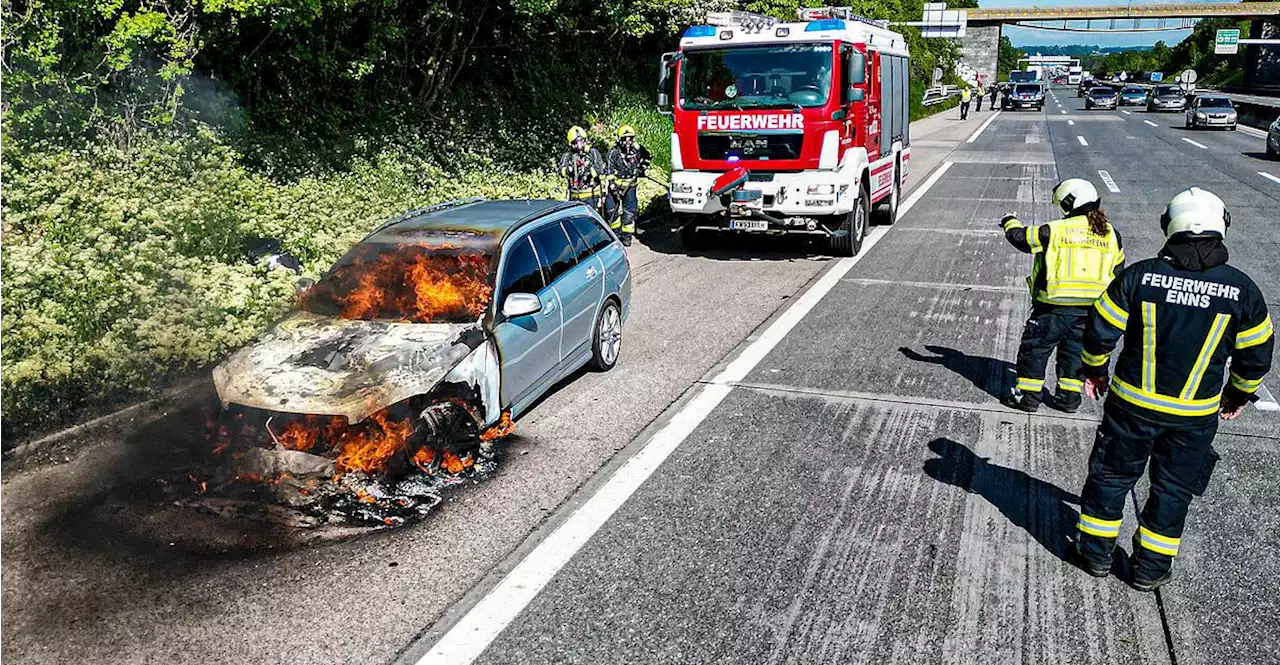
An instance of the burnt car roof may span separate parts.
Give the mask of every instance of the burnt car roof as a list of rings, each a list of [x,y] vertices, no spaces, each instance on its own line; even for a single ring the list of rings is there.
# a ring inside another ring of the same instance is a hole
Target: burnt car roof
[[[457,233],[491,236],[495,243],[499,242],[510,232],[526,223],[558,211],[582,205],[577,202],[532,199],[520,200],[488,200],[479,198],[454,201],[410,211],[385,223],[366,236],[366,240],[379,236],[401,238],[414,235],[419,232],[424,234]]]

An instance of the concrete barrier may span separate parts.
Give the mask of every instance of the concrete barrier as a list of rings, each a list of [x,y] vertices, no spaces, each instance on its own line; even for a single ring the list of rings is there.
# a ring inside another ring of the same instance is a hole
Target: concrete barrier
[[[1235,101],[1238,117],[1238,124],[1256,128],[1266,131],[1269,127],[1280,115],[1280,105],[1272,105],[1249,102]]]

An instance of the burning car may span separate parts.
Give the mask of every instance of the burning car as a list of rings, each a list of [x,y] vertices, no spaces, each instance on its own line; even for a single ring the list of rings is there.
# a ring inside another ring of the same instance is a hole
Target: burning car
[[[556,383],[586,365],[605,372],[618,362],[630,300],[630,268],[620,242],[592,209],[575,202],[466,200],[412,211],[377,228],[299,295],[299,307],[251,344],[235,352],[212,372],[222,410],[211,431],[216,453],[230,457],[235,479],[274,486],[303,525],[346,518],[391,524],[424,512],[437,502],[436,488],[492,459],[492,441],[510,432],[512,423]]]

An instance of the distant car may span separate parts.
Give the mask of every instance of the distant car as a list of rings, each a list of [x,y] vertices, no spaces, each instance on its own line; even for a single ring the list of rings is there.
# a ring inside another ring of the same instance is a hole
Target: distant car
[[[1097,108],[1106,108],[1115,109],[1118,104],[1119,96],[1113,88],[1098,86],[1091,89],[1085,97],[1084,108],[1087,110]]]
[[[1238,116],[1233,103],[1230,98],[1218,96],[1198,96],[1191,103],[1185,112],[1185,128],[1194,129],[1205,127],[1220,127],[1235,131],[1237,124]]]
[[[374,230],[312,284],[300,284],[299,306],[253,343],[238,350],[212,371],[222,408],[228,445],[272,451],[294,451],[332,460],[340,472],[386,473],[418,464],[428,442],[449,438],[478,445],[484,433],[525,412],[555,385],[585,365],[606,371],[618,363],[633,282],[623,245],[594,210],[578,202],[469,199],[410,212]],[[360,448],[364,441],[387,441],[396,433],[395,445]]]
[[[1266,151],[1267,155],[1272,158],[1280,158],[1280,117],[1278,117],[1269,127]]]
[[[1147,98],[1146,107],[1147,112],[1172,111],[1184,111],[1186,104],[1186,96],[1178,86],[1166,85],[1159,85],[1152,88]]]
[[[1037,83],[1017,83],[1006,89],[1002,102],[1002,109],[1009,110],[1020,108],[1032,108],[1038,110],[1043,109],[1045,93],[1044,87]]]
[[[1136,86],[1125,86],[1120,93],[1120,105],[1142,105],[1146,102],[1147,96],[1147,91],[1143,88]]]

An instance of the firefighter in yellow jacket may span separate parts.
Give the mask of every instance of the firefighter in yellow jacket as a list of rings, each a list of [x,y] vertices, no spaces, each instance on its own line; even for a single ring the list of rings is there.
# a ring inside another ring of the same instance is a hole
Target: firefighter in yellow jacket
[[[567,137],[570,149],[562,155],[559,164],[559,172],[567,181],[567,199],[581,201],[593,208],[598,208],[604,191],[606,174],[606,167],[598,151],[590,145],[586,130],[578,126],[573,126],[568,130]]]
[[[1033,413],[1041,404],[1048,357],[1057,348],[1057,384],[1052,406],[1066,412],[1075,412],[1081,404],[1080,356],[1087,317],[1094,302],[1123,267],[1125,259],[1120,236],[1105,216],[1097,189],[1087,180],[1073,178],[1061,182],[1054,188],[1052,199],[1067,216],[1047,224],[1027,226],[1014,215],[1008,215],[1000,222],[1007,239],[1016,249],[1033,255],[1032,275],[1027,279],[1033,301],[1031,314],[1024,328],[1016,364],[1016,384],[1001,400],[1006,406]]]

